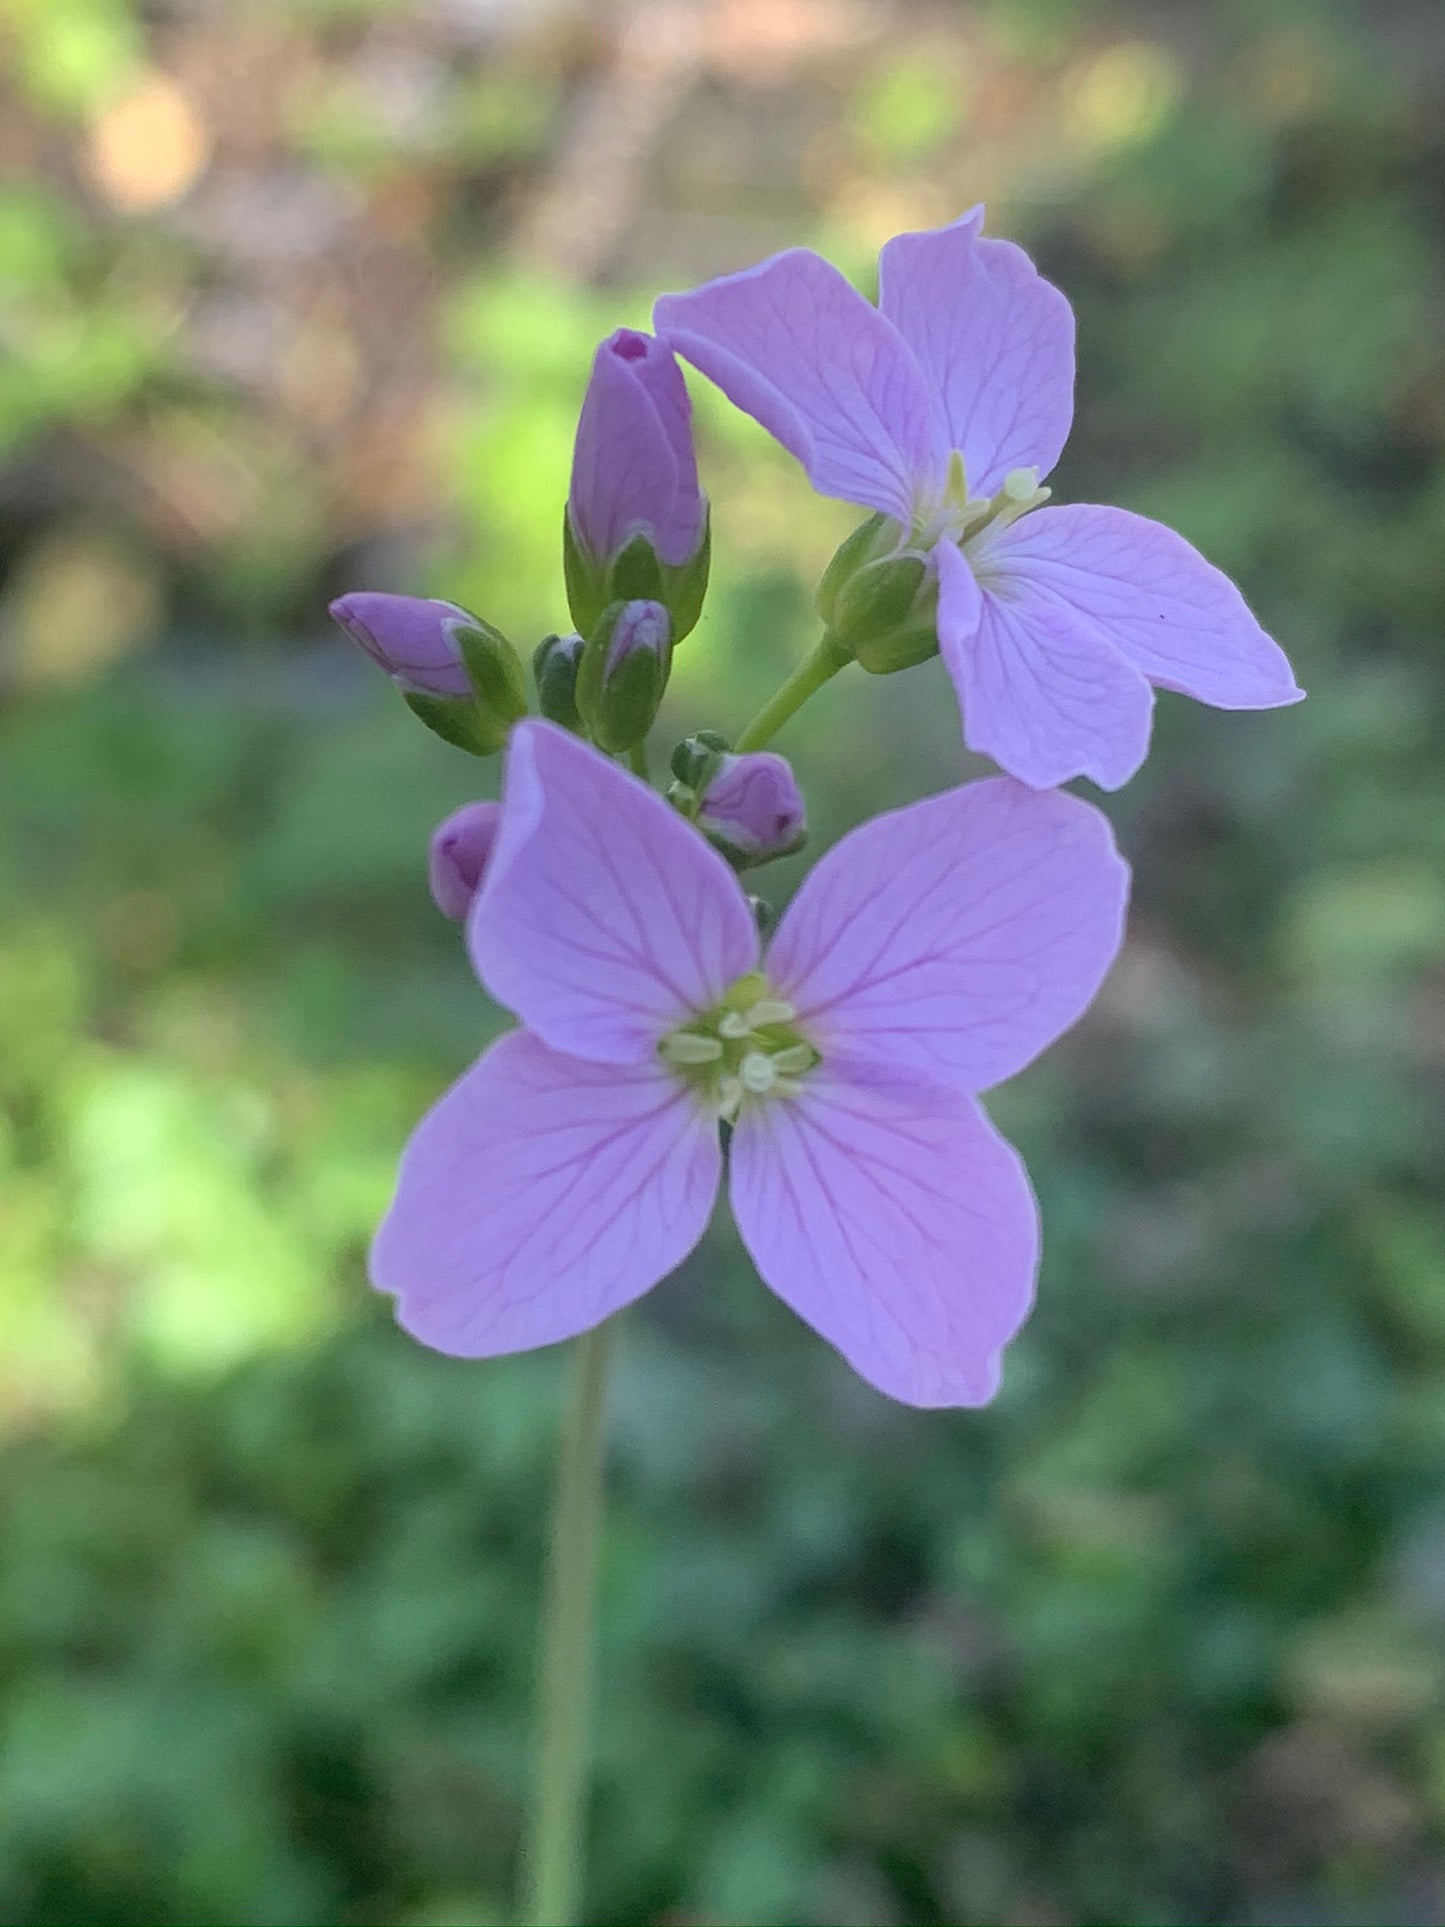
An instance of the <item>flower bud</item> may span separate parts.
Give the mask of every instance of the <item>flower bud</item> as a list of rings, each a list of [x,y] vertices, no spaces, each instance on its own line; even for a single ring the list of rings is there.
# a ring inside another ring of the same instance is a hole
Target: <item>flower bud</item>
[[[355,592],[341,596],[329,604],[329,613],[342,628],[404,692],[441,698],[466,697],[471,691],[460,648],[453,633],[453,624],[472,620],[463,609],[447,601],[383,593]]]
[[[581,635],[573,633],[566,635],[549,635],[539,644],[533,656],[533,670],[540,712],[547,719],[575,732],[580,727],[576,699],[576,687],[584,644]]]
[[[703,730],[688,737],[674,747],[670,760],[670,766],[677,783],[687,793],[681,804],[690,815],[697,797],[705,788],[730,748],[727,740],[715,731]]]
[[[670,350],[650,335],[621,329],[599,345],[579,419],[564,533],[564,555],[569,602],[578,630],[589,635],[606,607],[614,601],[658,600],[669,609],[676,639],[696,625],[706,587],[710,547],[706,498],[699,487],[691,427],[691,408],[681,371]]]
[[[526,682],[514,648],[498,630],[454,604],[438,600],[377,593],[351,593],[330,604],[332,618],[388,673],[418,718],[446,740],[474,754],[489,754],[501,748],[513,723],[527,713]]]
[[[612,603],[603,613],[584,650],[576,685],[577,705],[583,721],[597,746],[610,753],[621,753],[643,742],[656,716],[671,666],[672,626],[668,611],[659,601],[643,599]]]
[[[463,922],[480,885],[500,828],[501,804],[491,801],[479,801],[462,806],[436,828],[430,842],[428,862],[429,884],[434,901],[443,915],[454,921]]]
[[[696,825],[738,870],[754,866],[797,851],[806,839],[806,807],[800,790],[787,759],[768,750],[737,755],[722,754],[700,794],[694,814]]]

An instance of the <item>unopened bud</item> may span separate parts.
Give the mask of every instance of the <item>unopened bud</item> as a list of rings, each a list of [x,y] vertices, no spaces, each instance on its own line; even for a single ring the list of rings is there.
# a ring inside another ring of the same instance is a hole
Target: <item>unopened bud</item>
[[[391,677],[411,709],[438,735],[473,754],[489,754],[501,748],[513,723],[527,712],[526,690],[521,665],[511,644],[493,627],[454,604],[438,600],[367,592],[344,595],[330,605],[330,614],[353,640]]]
[[[598,346],[579,421],[564,532],[564,556],[569,603],[578,629],[590,635],[604,608],[613,601],[658,600],[668,606],[675,640],[687,634],[697,622],[707,581],[709,554],[708,510],[698,479],[691,427],[691,408],[682,374],[671,351],[652,335],[624,328]]]
[[[459,606],[445,601],[384,593],[356,592],[341,596],[329,604],[329,614],[403,692],[445,698],[467,696],[471,688],[452,626],[472,620]]]
[[[577,683],[577,702],[580,715],[595,743],[608,753],[621,753],[643,742],[657,714],[670,670],[673,625],[666,609],[658,601],[642,599],[615,603],[605,609],[583,652]]]
[[[688,805],[703,790],[729,749],[726,739],[715,731],[704,730],[694,733],[675,746],[670,759],[670,766],[677,783],[689,792]]]
[[[721,756],[699,796],[694,816],[697,826],[737,869],[748,868],[791,853],[800,848],[806,837],[806,805],[790,766],[782,756],[766,751]]]
[[[580,725],[575,692],[584,645],[581,635],[572,633],[567,635],[552,635],[543,639],[533,654],[533,669],[540,712],[547,719],[575,732]]]
[[[490,801],[477,801],[463,806],[439,824],[430,841],[428,867],[431,894],[442,914],[456,922],[464,921],[481,882],[501,825],[501,804]]]

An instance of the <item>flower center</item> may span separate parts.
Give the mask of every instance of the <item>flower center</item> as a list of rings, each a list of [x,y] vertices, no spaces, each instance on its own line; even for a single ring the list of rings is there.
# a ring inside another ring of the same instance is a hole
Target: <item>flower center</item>
[[[806,1074],[822,1060],[813,1045],[794,1027],[794,1006],[776,996],[762,973],[750,973],[737,981],[716,1006],[663,1037],[658,1049],[665,1062],[703,1095],[721,1119],[734,1123],[745,1101],[796,1095]]]
[[[1002,528],[1050,499],[1051,490],[1039,484],[1037,467],[1018,468],[1008,472],[1000,489],[990,498],[970,498],[962,454],[954,450],[942,496],[932,501],[921,501],[915,508],[911,545],[927,549],[946,539],[966,550],[973,539],[991,527]]]

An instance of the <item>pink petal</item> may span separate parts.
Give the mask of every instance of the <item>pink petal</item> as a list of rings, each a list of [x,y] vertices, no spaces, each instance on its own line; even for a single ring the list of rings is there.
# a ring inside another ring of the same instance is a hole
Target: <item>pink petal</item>
[[[918,1406],[983,1405],[998,1388],[1001,1351],[1030,1308],[1038,1250],[1037,1212],[1022,1163],[969,1098],[935,1087],[873,1083],[824,1066],[809,1076],[800,1095],[745,1108],[731,1140],[731,1198],[740,1233],[764,1281],[877,1389]]]
[[[1067,298],[1039,275],[1026,254],[1012,242],[981,238],[981,206],[945,228],[897,236],[884,246],[880,259],[880,306],[905,339],[944,406],[952,446],[963,452],[970,493],[976,497],[992,496],[1012,468],[1034,466],[1044,475],[1054,466],[1069,434],[1073,414],[1074,320]]]
[[[465,1357],[490,1356],[549,1344],[589,1329],[649,1289],[682,1261],[706,1229],[722,1169],[716,1122],[661,1067],[592,1064],[558,1055],[526,1031],[513,1031],[494,1044],[422,1121],[404,1153],[395,1200],[371,1247],[371,1276],[376,1287],[396,1297],[398,1322],[432,1349]]]
[[[993,758],[1004,770],[1036,788],[1050,788],[1083,774],[1107,789],[1117,788],[1132,776],[1147,756],[1153,699],[1147,680],[1095,625],[1033,589],[1031,578],[1006,566],[1002,541],[988,555],[981,586],[958,548],[943,542],[936,551],[939,576],[938,636],[941,652],[961,698],[966,746]]]
[[[909,521],[916,492],[937,489],[946,470],[947,446],[940,417],[919,368],[895,329],[833,266],[809,250],[794,248],[747,270],[715,280],[687,294],[662,296],[653,314],[659,334],[800,460],[817,491]]]
[[[737,978],[755,967],[759,948],[755,925],[740,887],[725,861],[655,792],[564,730],[543,721],[520,722],[510,739],[501,831],[468,922],[472,961],[490,992],[555,1049],[602,1062],[650,1061],[659,1038],[690,1014],[714,1004]]]
[[[995,778],[958,788],[872,820],[852,832],[814,867],[781,921],[766,967],[777,992],[791,1001],[827,1063],[837,1054],[978,1091],[1014,1074],[1080,1016],[1096,992],[1121,943],[1129,876],[1102,813],[1078,798]]]
[[[1034,595],[1093,624],[1151,682],[1223,709],[1254,709],[1287,705],[1303,699],[1284,653],[1260,627],[1236,587],[1177,533],[1150,519],[1113,507],[1072,505],[1029,514],[999,536],[995,550],[1000,564],[1029,586]]]

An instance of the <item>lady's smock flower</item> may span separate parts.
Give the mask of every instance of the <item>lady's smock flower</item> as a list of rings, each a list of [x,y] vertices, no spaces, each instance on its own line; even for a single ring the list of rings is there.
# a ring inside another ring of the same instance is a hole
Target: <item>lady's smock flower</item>
[[[1073,412],[1074,330],[1070,305],[1013,243],[981,237],[981,207],[943,229],[897,236],[882,249],[876,309],[821,257],[799,248],[655,305],[658,333],[799,459],[818,491],[876,511],[895,525],[882,548],[927,558],[937,592],[936,637],[963,706],[966,743],[1034,787],[1050,787],[1082,773],[1108,789],[1124,783],[1146,757],[1155,684],[1225,709],[1272,708],[1301,698],[1284,655],[1259,626],[1234,586],[1176,533],[1135,513],[1098,506],[1040,507],[1050,492],[1039,486],[1065,444]],[[919,658],[904,633],[894,668]]]
[[[400,1324],[422,1342],[452,1355],[487,1356],[553,1343],[599,1324],[674,1269],[703,1235],[723,1173],[720,1120],[730,1124],[731,1203],[744,1241],[767,1284],[879,1390],[916,1405],[981,1404],[996,1390],[1000,1352],[1029,1310],[1037,1255],[1036,1208],[1019,1158],[989,1125],[973,1094],[1013,1074],[1081,1014],[1119,945],[1128,878],[1102,815],[1080,800],[993,778],[869,821],[817,865],[783,917],[765,961],[747,899],[728,865],[659,796],[553,724],[526,720],[512,734],[501,830],[468,922],[469,947],[480,978],[525,1025],[498,1040],[421,1123],[403,1158],[397,1195],[372,1249],[373,1281],[397,1298]]]

